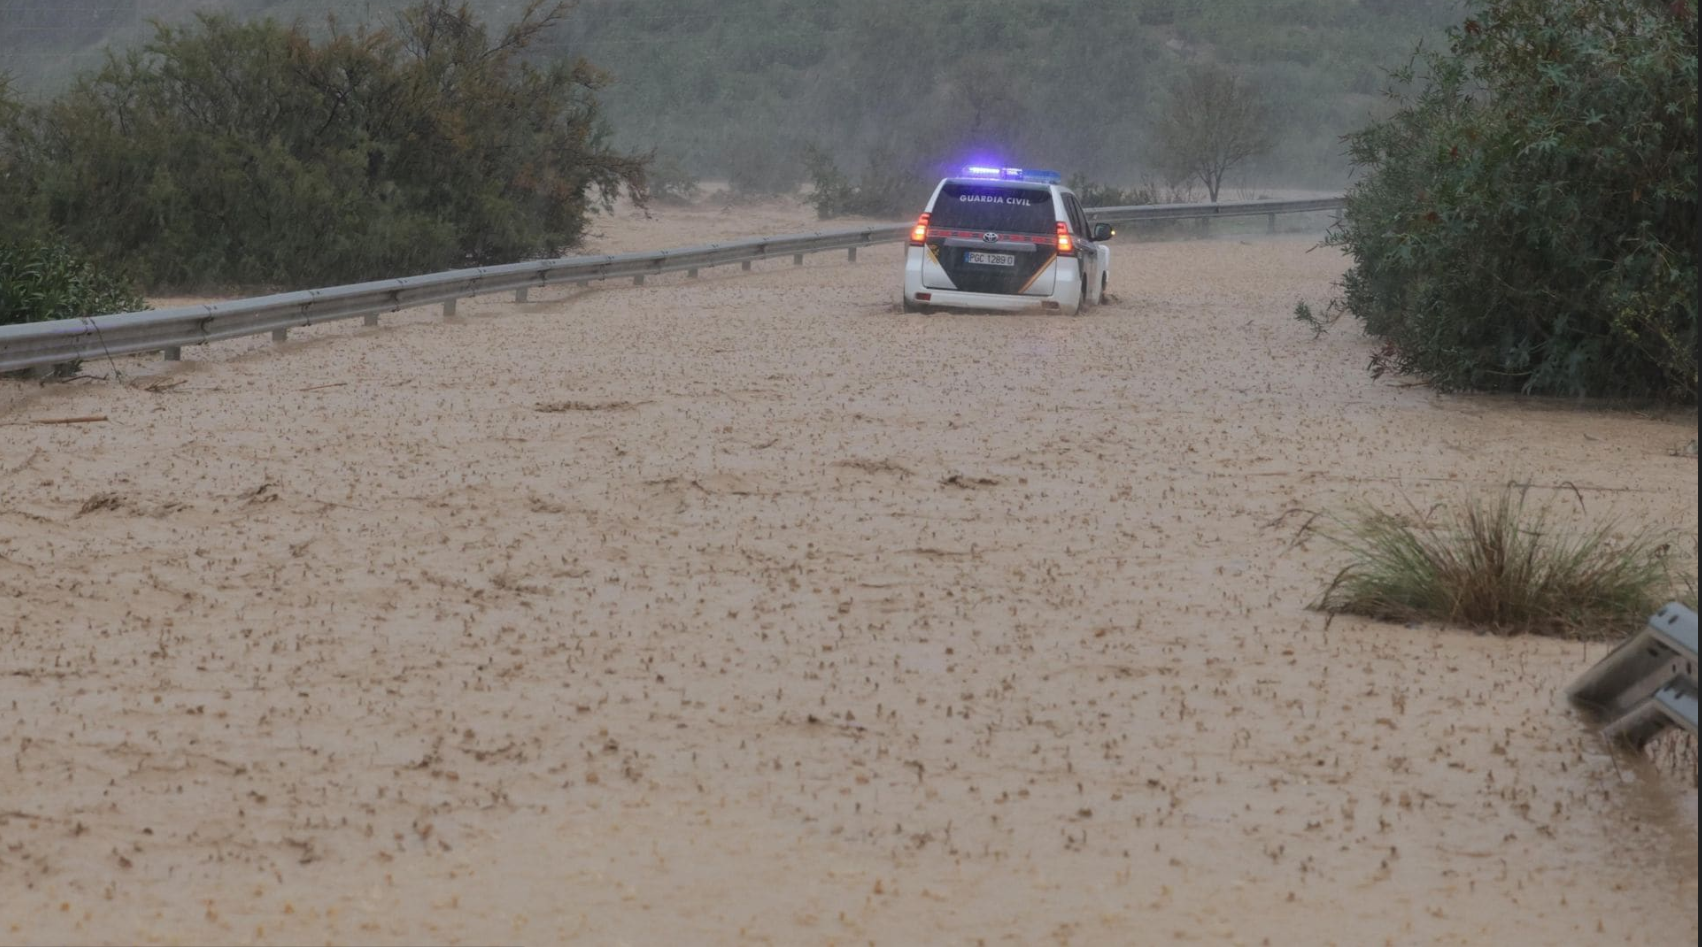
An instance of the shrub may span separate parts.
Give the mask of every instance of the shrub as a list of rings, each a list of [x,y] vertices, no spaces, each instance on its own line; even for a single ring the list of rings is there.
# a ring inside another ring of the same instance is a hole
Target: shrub
[[[674,158],[657,156],[651,161],[646,176],[646,188],[651,199],[659,202],[680,205],[692,204],[701,194],[699,180]]]
[[[0,242],[0,325],[40,322],[147,309],[146,301],[124,280],[96,267],[92,262],[61,244]],[[54,375],[75,375],[80,366],[80,360],[53,365]]]
[[[0,136],[0,165],[11,172],[9,230],[59,233],[106,263],[123,261],[152,286],[317,284],[551,255],[578,241],[592,200],[610,203],[623,186],[641,198],[645,159],[610,150],[595,95],[607,78],[582,60],[534,66],[523,54],[563,13],[533,1],[511,27],[493,36],[465,5],[426,0],[402,12],[394,28],[345,30],[332,23],[329,37],[317,43],[300,27],[203,15],[187,28],[158,26],[152,43],[118,56],[52,103],[29,109],[10,135]]]
[[[812,189],[806,200],[816,208],[819,218],[826,219],[842,216],[888,217],[912,213],[926,201],[928,189],[935,183],[912,163],[901,160],[888,151],[877,150],[869,160],[864,174],[854,180],[844,173],[827,151],[812,145],[805,150],[805,164]]]
[[[1076,194],[1084,208],[1119,207],[1156,203],[1152,189],[1140,187],[1126,189],[1093,181],[1084,173],[1076,173],[1068,179],[1067,186]]]
[[[1295,319],[1313,331],[1313,339],[1319,339],[1330,329],[1339,313],[1333,306],[1327,307],[1323,315],[1315,314],[1306,302],[1302,301],[1296,304],[1293,314]]]
[[[1694,399],[1697,391],[1697,2],[1627,3],[1622,0],[1476,0],[1473,17],[1449,33],[1448,51],[1424,53],[1394,76],[1395,114],[1348,137],[1352,159],[1365,176],[1349,193],[1346,223],[1330,240],[1352,253],[1353,265],[1343,282],[1343,304],[1388,344],[1392,368],[1425,376],[1440,389],[1512,389],[1530,393]]]
[[[1391,621],[1431,620],[1474,627],[1498,633],[1533,633],[1573,637],[1613,635],[1644,620],[1676,591],[1665,561],[1667,544],[1644,532],[1616,541],[1613,522],[1571,531],[1555,522],[1551,505],[1527,506],[1527,490],[1508,487],[1492,500],[1474,499],[1438,523],[1429,514],[1402,516],[1367,507],[1319,532],[1350,555],[1351,562],[1337,574],[1315,606],[1332,613],[1350,613]]]
[[[13,95],[11,77],[0,71],[0,207],[7,208],[9,212],[0,216],[0,240],[4,240],[25,228],[29,209],[24,199],[24,190],[15,172],[13,156],[21,133],[21,124],[24,108],[21,102]]]
[[[90,261],[61,244],[27,243],[0,243],[0,325],[47,321],[146,309],[146,303],[127,282],[99,269]]]

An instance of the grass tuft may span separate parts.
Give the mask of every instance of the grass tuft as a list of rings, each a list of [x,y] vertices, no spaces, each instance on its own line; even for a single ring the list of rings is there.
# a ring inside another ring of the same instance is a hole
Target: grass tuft
[[[1332,614],[1349,613],[1389,621],[1436,621],[1505,634],[1537,634],[1574,638],[1614,636],[1643,621],[1677,591],[1666,560],[1670,544],[1644,530],[1616,540],[1616,522],[1569,530],[1554,521],[1551,504],[1527,504],[1527,490],[1508,486],[1497,497],[1472,499],[1439,522],[1430,514],[1399,516],[1366,506],[1318,532],[1345,550],[1352,561],[1336,575],[1315,606]]]

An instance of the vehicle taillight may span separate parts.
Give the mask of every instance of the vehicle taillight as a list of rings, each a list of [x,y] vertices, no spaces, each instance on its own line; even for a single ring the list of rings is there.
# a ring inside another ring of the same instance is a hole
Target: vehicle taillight
[[[925,212],[920,214],[910,236],[910,246],[921,246],[925,245],[930,217],[929,213]]]
[[[1075,251],[1072,237],[1069,232],[1067,222],[1057,222],[1057,238],[1056,247],[1058,255],[1073,255]]]

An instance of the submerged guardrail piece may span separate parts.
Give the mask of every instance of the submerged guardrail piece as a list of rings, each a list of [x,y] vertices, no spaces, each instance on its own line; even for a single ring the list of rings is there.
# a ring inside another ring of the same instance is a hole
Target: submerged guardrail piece
[[[1698,685],[1697,681],[1698,617],[1692,609],[1673,601],[1657,612],[1640,631],[1624,642],[1576,680],[1566,691],[1570,700],[1602,721],[1604,737],[1638,749],[1670,726],[1698,733]]]

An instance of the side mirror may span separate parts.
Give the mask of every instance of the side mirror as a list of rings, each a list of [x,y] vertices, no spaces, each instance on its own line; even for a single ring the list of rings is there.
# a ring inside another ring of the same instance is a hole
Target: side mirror
[[[1111,225],[1106,223],[1099,223],[1094,225],[1092,233],[1092,240],[1095,242],[1104,242],[1112,238],[1116,234]]]

